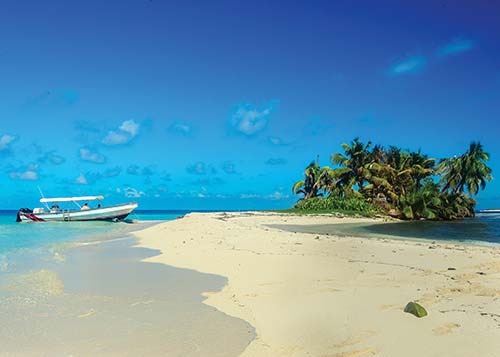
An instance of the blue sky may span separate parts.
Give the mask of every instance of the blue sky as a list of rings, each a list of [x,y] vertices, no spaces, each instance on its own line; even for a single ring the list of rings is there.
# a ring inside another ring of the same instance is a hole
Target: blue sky
[[[495,177],[500,170],[500,7],[493,2],[431,1],[379,2],[365,1],[254,1],[250,2],[216,1],[8,1],[0,4],[0,195],[3,209],[37,205],[39,185],[47,196],[90,194],[105,194],[112,203],[139,199],[142,208],[240,209],[289,207],[297,199],[291,195],[291,185],[302,176],[303,168],[318,155],[322,164],[328,165],[330,155],[356,136],[386,145],[392,144],[425,152],[437,158],[463,153],[471,140],[480,140],[490,154]],[[500,183],[496,179],[478,196],[479,207],[500,206]]]

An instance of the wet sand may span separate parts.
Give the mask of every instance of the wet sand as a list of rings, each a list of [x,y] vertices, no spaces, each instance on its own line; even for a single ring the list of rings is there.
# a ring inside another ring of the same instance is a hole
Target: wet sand
[[[172,267],[162,264],[140,262],[159,253],[154,250],[135,247],[136,238],[129,237],[96,244],[89,244],[54,252],[54,259],[32,262],[29,270],[2,278],[0,286],[0,356],[235,356],[240,354],[254,337],[254,329],[247,322],[227,315],[210,306],[203,304],[204,292],[217,292],[227,283],[225,277]]]
[[[323,235],[290,231],[269,227],[273,225],[302,226],[349,223],[377,223],[370,219],[339,218],[330,216],[298,216],[256,212],[238,213],[197,213],[138,232],[140,246],[160,250],[162,255],[152,256],[146,260],[228,277],[227,285],[220,291],[206,294],[208,298],[204,303],[249,322],[258,334],[241,356],[436,356],[500,356],[500,248],[466,245],[450,242],[415,241],[396,239],[371,239],[349,236]],[[409,301],[417,301],[427,309],[429,316],[420,319],[402,311]]]

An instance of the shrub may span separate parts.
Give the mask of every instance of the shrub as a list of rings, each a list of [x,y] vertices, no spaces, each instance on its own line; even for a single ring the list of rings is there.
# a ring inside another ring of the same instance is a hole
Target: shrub
[[[346,197],[335,197],[331,196],[326,198],[320,197],[310,198],[299,201],[294,207],[295,210],[306,211],[327,211],[344,212],[357,213],[365,215],[371,215],[379,212],[380,210],[369,203],[366,199],[358,197],[344,198]]]

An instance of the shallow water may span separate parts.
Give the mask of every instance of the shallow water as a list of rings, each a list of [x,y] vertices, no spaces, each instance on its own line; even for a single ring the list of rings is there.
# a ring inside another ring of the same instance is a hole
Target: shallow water
[[[35,248],[50,244],[75,241],[82,238],[102,234],[121,232],[129,232],[132,228],[130,222],[143,221],[171,220],[189,213],[189,211],[151,211],[141,210],[134,212],[128,217],[126,222],[118,222],[118,223],[102,221],[84,222],[61,222],[31,223],[18,223],[15,221],[17,212],[12,210],[0,210],[0,254],[4,252],[25,248]]]
[[[144,227],[153,222],[131,224],[99,222],[89,223],[0,224],[4,239],[27,240],[22,242],[4,242],[0,263],[0,355],[17,356],[43,355],[58,356],[102,356],[235,356],[241,353],[255,335],[253,328],[246,322],[230,317],[203,303],[202,292],[219,290],[227,283],[224,277],[183,269],[179,269],[161,264],[140,262],[145,258],[158,254],[157,251],[134,247],[135,239],[127,233]],[[149,214],[163,218],[167,217],[164,211]],[[171,219],[183,214],[169,212]]]
[[[330,234],[340,236],[360,236],[368,238],[374,237],[383,238],[391,237],[396,238],[406,238],[429,239],[439,241],[450,241],[475,244],[479,243],[496,244],[500,244],[500,214],[479,214],[475,218],[458,221],[446,222],[419,221],[413,222],[368,223],[347,223],[297,226],[299,225],[274,225],[273,227],[299,232],[325,234]]]

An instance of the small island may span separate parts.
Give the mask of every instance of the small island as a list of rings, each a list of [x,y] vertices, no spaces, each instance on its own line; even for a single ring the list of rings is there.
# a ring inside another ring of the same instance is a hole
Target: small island
[[[476,200],[472,197],[486,187],[487,182],[492,181],[492,169],[486,165],[490,157],[479,142],[472,142],[466,152],[461,155],[437,160],[419,151],[412,151],[393,146],[372,145],[372,142],[363,143],[358,137],[349,144],[345,143],[341,145],[344,153],[333,153],[330,160],[334,167],[325,166],[321,167],[318,162],[312,162],[305,168],[304,179],[294,183],[292,190],[294,194],[301,194],[302,198],[298,202],[289,212],[306,213],[327,213],[336,212],[369,216],[380,214],[407,220],[456,220],[475,216]]]

